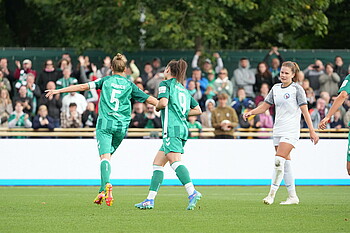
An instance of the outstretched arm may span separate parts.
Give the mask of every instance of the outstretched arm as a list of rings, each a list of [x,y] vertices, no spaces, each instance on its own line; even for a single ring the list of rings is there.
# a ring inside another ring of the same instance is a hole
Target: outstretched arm
[[[309,129],[310,137],[311,140],[314,144],[315,145],[318,143],[319,139],[318,135],[316,134],[314,129],[313,126],[310,115],[308,111],[307,104],[300,106],[300,108],[303,114],[305,120],[307,124]]]
[[[331,116],[334,115],[334,114],[337,110],[343,103],[346,99],[347,99],[348,95],[346,91],[342,91],[337,97],[328,112],[324,119],[321,120],[318,127],[321,129],[325,129],[329,121]]]
[[[89,85],[86,83],[83,84],[71,86],[64,88],[56,90],[45,90],[46,94],[45,96],[48,98],[49,97],[55,94],[65,93],[72,92],[79,92],[87,90],[89,90]]]
[[[202,113],[201,109],[198,104],[195,108],[191,109],[190,110],[188,116],[195,116],[203,114]]]
[[[151,104],[155,106],[157,106],[158,102],[159,102],[155,97],[151,96],[149,96],[147,100],[145,102],[149,104]]]

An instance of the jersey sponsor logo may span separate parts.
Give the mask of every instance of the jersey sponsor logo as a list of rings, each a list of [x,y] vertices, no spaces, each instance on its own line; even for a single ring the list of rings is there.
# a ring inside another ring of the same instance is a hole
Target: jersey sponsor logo
[[[290,98],[290,94],[289,93],[285,93],[284,95],[284,99],[289,99]]]
[[[125,89],[126,88],[125,85],[121,85],[113,83],[112,82],[111,86],[119,89]]]
[[[160,86],[162,87],[159,87],[158,93],[161,94],[161,93],[165,93],[166,91],[166,87],[164,86]]]
[[[348,82],[348,80],[344,80],[342,83],[341,87],[339,88],[342,88],[346,86]]]

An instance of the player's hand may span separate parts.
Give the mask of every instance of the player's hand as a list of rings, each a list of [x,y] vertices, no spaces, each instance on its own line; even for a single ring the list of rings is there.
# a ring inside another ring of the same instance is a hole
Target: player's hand
[[[326,129],[328,123],[330,119],[328,118],[330,117],[324,117],[326,118],[322,119],[318,126],[318,128],[323,130]]]
[[[48,98],[56,94],[59,94],[58,90],[45,90],[46,94],[45,97]]]
[[[317,144],[319,140],[319,136],[314,132],[316,131],[310,131],[310,138],[314,145],[316,145]]]
[[[243,117],[244,121],[247,121],[247,118],[252,115],[251,111],[245,113],[243,113]]]

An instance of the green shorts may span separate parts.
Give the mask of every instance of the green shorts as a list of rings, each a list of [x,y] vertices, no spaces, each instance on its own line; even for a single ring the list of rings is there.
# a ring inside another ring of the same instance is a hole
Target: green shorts
[[[119,146],[124,138],[126,134],[126,130],[120,131],[120,128],[119,130],[113,129],[100,129],[96,130],[96,137],[98,146],[99,154],[100,155],[109,153],[112,155]]]
[[[183,154],[184,153],[184,149],[183,149],[185,145],[187,140],[181,139],[182,138],[172,137],[168,138],[167,136],[167,138],[163,138],[163,143],[160,149],[160,151],[164,151],[166,155],[167,154],[171,152],[179,153]]]

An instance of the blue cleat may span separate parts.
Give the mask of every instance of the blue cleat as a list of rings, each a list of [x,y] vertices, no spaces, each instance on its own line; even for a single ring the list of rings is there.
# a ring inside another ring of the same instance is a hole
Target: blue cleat
[[[145,199],[143,202],[136,204],[135,203],[135,207],[139,208],[140,209],[153,209],[154,207],[154,199]]]
[[[189,204],[187,208],[187,210],[194,210],[195,206],[196,208],[196,203],[201,199],[202,195],[201,193],[195,190],[193,194],[188,197],[189,199]]]

